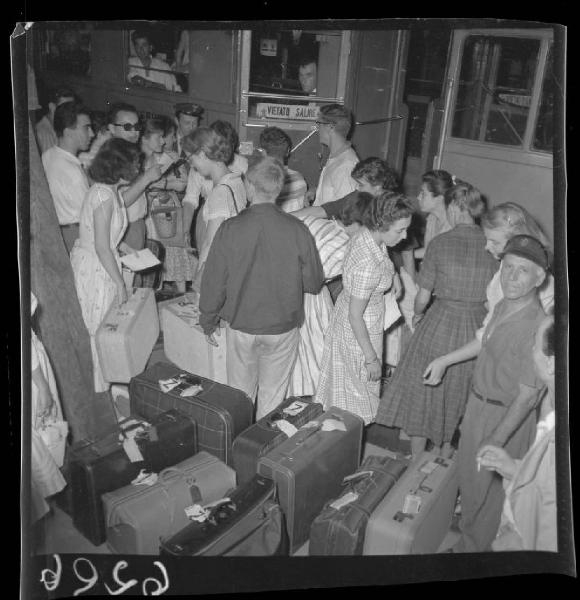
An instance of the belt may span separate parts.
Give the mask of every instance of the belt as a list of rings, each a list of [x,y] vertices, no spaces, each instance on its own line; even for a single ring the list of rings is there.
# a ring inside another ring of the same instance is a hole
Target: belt
[[[498,400],[487,398],[483,396],[476,391],[474,387],[472,387],[471,390],[474,396],[481,401],[484,402],[494,405],[501,406],[505,406],[504,403]]]
[[[73,223],[63,224],[59,226],[62,228],[66,228],[75,226],[79,226],[79,225],[78,221],[77,223]]]

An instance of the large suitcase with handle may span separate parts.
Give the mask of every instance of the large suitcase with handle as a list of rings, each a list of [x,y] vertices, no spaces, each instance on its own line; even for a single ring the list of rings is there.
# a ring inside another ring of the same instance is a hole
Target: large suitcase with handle
[[[95,338],[97,351],[104,379],[109,382],[116,383],[129,383],[132,377],[143,371],[159,335],[159,323],[154,292],[151,288],[136,288],[128,301],[120,305],[113,303],[98,329]]]
[[[278,499],[285,515],[289,541],[289,551],[291,555],[308,540],[311,525],[326,501],[339,495],[341,490],[343,478],[356,470],[360,462],[363,427],[363,421],[359,416],[333,406],[332,408],[301,428],[296,434],[260,458],[258,464],[258,473],[275,481],[278,492]]]
[[[135,440],[144,460],[132,462],[119,440],[119,430],[92,442],[80,443],[71,449],[69,466],[70,484],[72,491],[72,514],[74,526],[95,545],[103,544],[107,536],[101,495],[126,485],[136,478],[143,469],[150,472],[156,472],[188,458],[197,452],[196,428],[194,421],[176,411],[169,411],[152,421],[152,427],[145,429],[142,435],[136,435]]]
[[[186,414],[197,423],[198,449],[209,452],[227,464],[232,465],[232,443],[236,436],[252,424],[254,407],[248,396],[242,391],[184,371],[169,363],[156,363],[132,380],[129,387],[130,400],[132,412],[146,419],[152,419],[165,410],[175,408]],[[180,378],[181,383],[169,392],[163,392],[158,381],[171,378]],[[202,389],[194,396],[182,397],[181,393],[193,385],[201,385]]]
[[[369,516],[409,466],[409,460],[394,453],[388,453],[384,456],[368,456],[357,471],[343,480],[344,490],[338,498],[328,502],[312,524],[310,532],[309,555],[362,555],[366,529]]]
[[[185,527],[189,522],[185,509],[195,504],[208,504],[220,499],[229,491],[234,489],[236,484],[234,471],[214,456],[205,452],[201,452],[192,457],[160,472],[156,483],[152,486],[142,485],[129,485],[114,491],[104,494],[102,498],[105,512],[107,531],[107,544],[112,553],[129,554],[158,554],[161,538],[173,535]]]
[[[166,303],[160,311],[160,317],[164,334],[164,350],[168,359],[182,369],[203,376],[220,383],[227,384],[227,369],[226,344],[227,328],[221,328],[218,335],[214,336],[217,346],[209,344],[199,324],[198,294],[191,293],[173,302]]]
[[[252,479],[257,471],[257,464],[260,457],[266,454],[289,437],[276,423],[283,420],[294,428],[298,428],[320,415],[323,411],[322,403],[312,402],[312,397],[306,396],[304,397],[291,397],[283,401],[281,405],[244,431],[233,441],[233,466],[236,471],[238,484],[242,484]],[[292,433],[292,427],[288,432]]]
[[[370,518],[367,527],[363,551],[364,555],[434,554],[440,546],[449,530],[455,506],[458,489],[457,470],[454,460],[444,459],[432,453],[426,452],[411,464],[396,484],[377,507]]]
[[[283,514],[275,496],[275,485],[272,480],[256,475],[251,480],[239,486],[221,503],[212,508],[202,521],[189,523],[183,530],[161,543],[161,554],[176,556],[261,556],[284,555],[287,550],[287,541]]]

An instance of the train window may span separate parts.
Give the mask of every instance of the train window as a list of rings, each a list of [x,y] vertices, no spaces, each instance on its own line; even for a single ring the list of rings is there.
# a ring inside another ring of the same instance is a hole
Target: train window
[[[40,33],[41,39],[41,53],[43,57],[44,68],[50,71],[59,71],[78,76],[89,76],[91,67],[91,32],[88,27],[83,29],[65,28],[67,29],[45,30]]]
[[[272,120],[315,120],[319,102],[337,98],[337,91],[342,35],[340,31],[321,32],[301,30],[265,29],[252,31],[249,66],[249,98],[248,109],[250,117]]]
[[[542,88],[541,99],[534,135],[533,149],[541,151],[552,152],[553,148],[554,90],[555,83],[553,71],[553,65],[552,46],[550,46],[548,53]]]
[[[127,46],[128,52],[126,68],[126,79],[130,84],[141,87],[152,88],[177,92],[188,92],[189,82],[190,32],[172,25],[156,24],[129,31],[127,37]]]
[[[474,35],[466,39],[463,52],[458,93],[453,117],[452,136],[482,142],[523,147],[523,141],[532,99],[533,88],[538,61],[540,45],[540,40],[518,38],[483,36]]]

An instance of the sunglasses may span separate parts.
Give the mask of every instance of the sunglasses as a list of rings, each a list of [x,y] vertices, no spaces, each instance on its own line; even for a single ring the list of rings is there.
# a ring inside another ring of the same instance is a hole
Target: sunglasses
[[[132,131],[140,131],[143,129],[142,125],[138,123],[134,124],[128,123],[114,123],[113,125],[121,127],[127,132]]]

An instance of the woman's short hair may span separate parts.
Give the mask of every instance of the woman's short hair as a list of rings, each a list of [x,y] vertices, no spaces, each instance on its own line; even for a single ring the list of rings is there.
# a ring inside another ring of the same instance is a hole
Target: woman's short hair
[[[79,115],[87,115],[90,119],[90,111],[81,104],[75,101],[70,101],[60,104],[55,110],[53,126],[57,137],[62,137],[66,128],[76,128]]]
[[[462,211],[467,211],[476,222],[479,222],[486,209],[486,203],[479,190],[467,182],[456,180],[456,184],[445,192],[444,198],[445,206],[455,205]]]
[[[390,191],[385,191],[379,196],[373,198],[363,216],[363,225],[372,231],[386,231],[398,220],[411,217],[415,210],[411,201],[401,194]]]
[[[214,131],[227,140],[230,145],[232,150],[232,154],[231,159],[229,164],[233,161],[235,152],[238,150],[239,144],[239,137],[238,133],[234,127],[229,122],[222,120],[215,120],[210,126]]]
[[[233,159],[233,153],[231,141],[210,127],[199,127],[191,133],[184,137],[182,141],[182,147],[187,153],[196,154],[203,151],[207,158],[213,161],[225,163],[227,165],[231,163]]]
[[[343,207],[340,214],[340,219],[344,226],[348,226],[354,223],[357,223],[363,226],[364,222],[363,215],[367,210],[373,197],[371,193],[358,191],[352,193],[350,197]]]
[[[282,160],[285,158],[292,148],[292,142],[288,134],[278,127],[265,127],[261,133],[259,139],[259,146],[270,156],[274,156]]]
[[[283,186],[285,178],[285,172],[282,163],[276,158],[266,156],[259,158],[252,162],[245,175],[245,179],[254,186],[257,194],[262,198],[274,200],[278,197]]]
[[[432,170],[423,174],[422,181],[426,185],[428,190],[435,196],[444,196],[447,190],[451,188],[454,184],[452,175],[444,170]]]
[[[161,117],[162,118],[149,118],[145,120],[144,124],[143,133],[143,137],[148,137],[155,133],[160,133],[161,135],[165,135],[166,126],[165,119]]]
[[[135,164],[140,158],[140,152],[135,144],[120,138],[111,138],[102,145],[92,162],[88,170],[90,176],[93,181],[112,185],[117,184],[121,178],[129,182],[135,175]]]
[[[399,185],[399,179],[396,171],[389,166],[385,161],[377,157],[369,157],[357,163],[351,173],[351,177],[356,180],[364,178],[373,186],[381,186],[386,190],[390,190],[394,191],[398,189]]]
[[[528,211],[516,203],[510,202],[506,202],[493,207],[483,215],[481,221],[482,227],[490,230],[505,229],[510,238],[520,234],[529,235],[537,239],[547,248],[551,248],[551,243],[535,219],[530,215]]]
[[[320,107],[319,112],[320,117],[324,118],[325,121],[330,122],[335,126],[335,130],[345,138],[347,137],[352,126],[352,114],[349,109],[339,104],[328,104]]]

